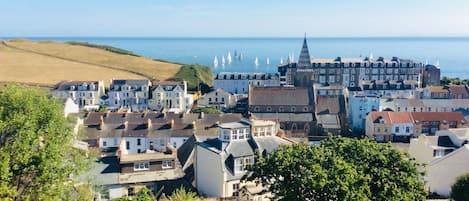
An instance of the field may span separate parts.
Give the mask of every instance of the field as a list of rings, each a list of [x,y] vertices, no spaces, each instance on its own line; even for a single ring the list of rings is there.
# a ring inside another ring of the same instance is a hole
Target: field
[[[96,48],[50,41],[36,42],[20,39],[5,41],[0,46],[0,82],[14,82],[25,83],[44,86],[50,86],[62,80],[103,80],[108,84],[110,79],[137,79],[166,80],[174,76],[180,69],[181,65],[152,60],[148,58],[129,55],[119,54]]]

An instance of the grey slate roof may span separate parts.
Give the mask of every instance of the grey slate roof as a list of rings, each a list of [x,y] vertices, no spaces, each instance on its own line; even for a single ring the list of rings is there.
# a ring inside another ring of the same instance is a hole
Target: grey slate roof
[[[313,102],[310,99],[307,88],[299,87],[255,87],[249,86],[249,105],[298,105],[302,106],[309,105]]]
[[[178,86],[183,90],[185,90],[185,85],[184,81],[162,81],[160,82],[153,82],[153,86],[151,87],[151,91],[152,91],[159,87],[159,86],[163,87],[165,91],[167,91],[171,91]],[[167,89],[167,87],[170,87],[170,89],[168,90]]]
[[[111,86],[114,85],[147,85],[151,82],[148,80],[136,80],[130,79],[126,80],[122,80],[118,79],[120,80],[112,80]]]
[[[99,81],[62,81],[58,83],[52,88],[52,90],[67,91],[80,91],[79,89],[79,86],[83,86],[83,84],[85,84],[87,85],[86,89],[82,90],[81,91],[98,91],[99,89]],[[95,85],[94,90],[91,90],[91,84]],[[73,86],[73,90],[72,88]]]

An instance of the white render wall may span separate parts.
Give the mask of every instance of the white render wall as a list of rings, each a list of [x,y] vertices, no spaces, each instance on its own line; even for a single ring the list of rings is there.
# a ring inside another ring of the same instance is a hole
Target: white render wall
[[[224,191],[224,178],[223,167],[221,163],[220,155],[217,154],[197,144],[195,147],[195,165],[194,163],[195,171],[195,186],[202,195],[209,197],[217,198],[222,197],[226,194]]]
[[[442,158],[436,160],[428,165],[427,168],[426,184],[430,191],[431,192],[435,192],[441,195],[445,196],[449,196],[451,191],[451,187],[455,182],[457,177],[469,171],[469,144],[456,150]]]
[[[169,142],[174,148],[178,149],[189,137],[170,137],[170,142]]]
[[[414,132],[413,127],[413,123],[394,123],[393,125],[392,123],[392,128],[391,133],[398,136],[412,136]],[[409,132],[406,132],[406,127],[409,127]],[[397,127],[399,128],[399,132],[395,132]]]

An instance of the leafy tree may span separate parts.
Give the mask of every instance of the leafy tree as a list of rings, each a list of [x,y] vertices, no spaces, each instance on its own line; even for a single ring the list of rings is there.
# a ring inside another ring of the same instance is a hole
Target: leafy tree
[[[181,186],[181,187],[171,194],[167,200],[172,201],[198,201],[202,200],[198,197],[196,193],[191,191],[187,191],[184,187]]]
[[[457,178],[455,183],[452,185],[451,190],[451,199],[455,201],[465,201],[469,200],[469,172]]]
[[[124,197],[113,199],[113,201],[156,201],[156,199],[148,188],[144,187],[134,196],[130,197]]]
[[[0,93],[0,200],[57,200],[66,199],[65,195],[72,190],[73,186],[71,176],[76,175],[86,167],[83,158],[84,153],[72,148],[71,143],[73,133],[64,116],[62,106],[55,100],[51,100],[49,94],[45,91],[13,85],[7,85]]]
[[[256,163],[248,168],[250,172],[243,180],[252,181],[265,186],[273,194],[275,199],[284,200],[425,200],[426,195],[420,173],[417,169],[418,164],[414,161],[388,144],[381,144],[365,139],[361,140],[337,137],[331,137],[315,147],[304,144],[295,144],[288,146],[282,146],[267,157],[256,157]]]

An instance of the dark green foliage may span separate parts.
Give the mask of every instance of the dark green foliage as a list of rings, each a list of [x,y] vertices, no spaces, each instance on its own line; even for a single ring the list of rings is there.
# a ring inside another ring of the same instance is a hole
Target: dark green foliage
[[[337,137],[331,137],[315,147],[304,144],[294,144],[290,146],[283,146],[277,151],[266,157],[258,157],[255,164],[249,167],[251,173],[244,179],[261,183],[280,200],[374,200],[425,200],[426,195],[423,183],[420,177],[421,173],[417,169],[418,164],[388,144],[381,144],[365,139],[361,140]]]
[[[73,45],[78,45],[95,48],[102,49],[111,52],[124,55],[128,55],[133,56],[140,57],[140,55],[138,55],[130,51],[123,49],[110,46],[106,45],[101,45],[93,44],[86,42],[79,42],[71,41],[66,43]]]
[[[461,79],[457,77],[455,78],[450,78],[446,76],[445,76],[440,80],[440,84],[443,86],[456,85],[469,85],[469,79],[465,79],[461,80]]]
[[[213,107],[206,107],[204,108],[197,108],[193,110],[192,109],[192,113],[199,113],[203,112],[207,114],[223,114],[223,112]]]
[[[455,183],[452,185],[451,190],[451,199],[455,201],[468,201],[469,199],[469,172],[457,178]]]
[[[73,183],[71,176],[76,175],[87,166],[84,159],[85,154],[78,150],[72,148],[71,143],[73,136],[71,129],[63,115],[63,107],[55,100],[48,99],[49,95],[44,91],[10,85],[2,89],[0,96],[0,200],[70,200],[65,196],[73,189]]]
[[[173,77],[168,80],[179,81],[183,80],[187,81],[188,87],[188,91],[196,92],[198,88],[202,93],[204,93],[209,92],[211,87],[213,83],[214,78],[212,73],[210,67],[197,64],[193,64],[189,65],[183,65],[177,74]]]

